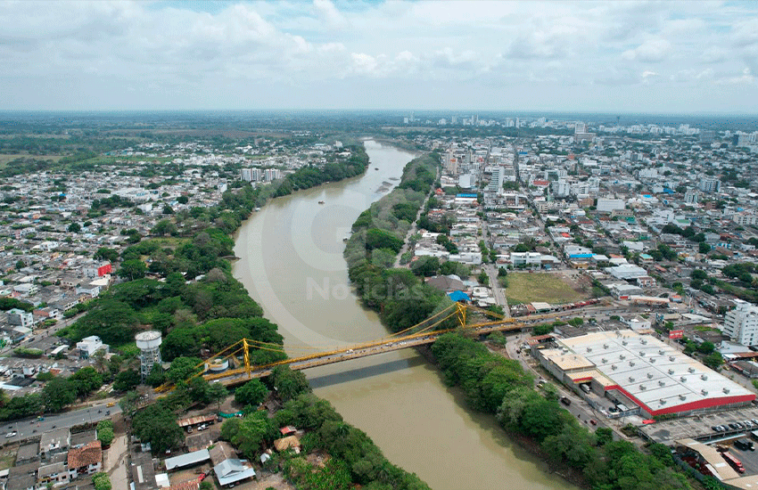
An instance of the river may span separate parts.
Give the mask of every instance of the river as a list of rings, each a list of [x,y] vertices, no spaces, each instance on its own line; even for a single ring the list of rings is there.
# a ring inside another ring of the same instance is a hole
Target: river
[[[414,157],[410,153],[367,140],[366,147],[371,163],[364,176],[307,190],[273,200],[243,224],[236,237],[235,254],[239,258],[232,271],[264,309],[265,316],[278,324],[289,356],[295,356],[386,336],[388,332],[374,312],[364,309],[349,287],[346,264],[342,255],[345,238],[358,215],[397,184],[405,164]],[[488,490],[499,488],[534,490],[575,488],[559,477],[548,473],[546,465],[513,444],[497,425],[493,417],[468,411],[460,391],[445,386],[439,372],[413,350],[409,349],[308,370],[306,374],[317,395],[330,401],[346,421],[366,432],[382,450],[391,462],[417,474],[435,490]]]

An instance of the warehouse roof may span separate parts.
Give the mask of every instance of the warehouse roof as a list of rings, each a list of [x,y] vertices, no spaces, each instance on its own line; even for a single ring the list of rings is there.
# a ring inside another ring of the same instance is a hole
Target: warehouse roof
[[[680,412],[749,401],[755,399],[755,395],[749,391],[673,348],[649,335],[642,335],[630,330],[612,332],[600,332],[572,338],[558,340],[559,345],[565,348],[564,354],[574,354],[582,356],[593,363],[599,371],[616,383],[618,389],[637,402],[653,415]]]

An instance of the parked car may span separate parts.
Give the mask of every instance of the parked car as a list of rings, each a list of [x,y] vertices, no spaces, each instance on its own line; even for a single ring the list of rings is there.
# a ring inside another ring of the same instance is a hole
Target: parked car
[[[7,438],[14,437],[18,434],[17,433],[16,431],[12,431],[6,434],[6,436]]]
[[[597,425],[596,421],[594,419],[590,419],[590,424],[594,426],[595,425]]]

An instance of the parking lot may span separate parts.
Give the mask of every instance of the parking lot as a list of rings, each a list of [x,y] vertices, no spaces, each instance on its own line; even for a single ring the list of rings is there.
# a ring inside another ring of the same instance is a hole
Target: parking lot
[[[753,475],[758,474],[758,451],[741,450],[731,445],[729,451],[741,461],[746,471],[743,475]],[[756,444],[758,444],[755,440],[752,441]]]
[[[758,420],[758,407],[747,407],[747,408],[664,421],[640,427],[640,429],[646,437],[656,442],[672,446],[675,440],[690,438],[706,443],[724,440],[736,439],[742,436],[750,437],[750,432],[758,430],[758,426],[734,429],[728,427],[729,423],[740,423],[754,419]],[[711,428],[718,425],[728,426],[726,431],[715,431]]]

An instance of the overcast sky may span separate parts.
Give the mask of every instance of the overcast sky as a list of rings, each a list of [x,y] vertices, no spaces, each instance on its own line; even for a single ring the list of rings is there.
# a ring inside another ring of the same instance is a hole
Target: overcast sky
[[[200,2],[98,1],[88,2],[5,0],[0,1],[0,110],[293,109],[433,109],[700,113],[758,113],[758,2],[550,2],[334,2]]]

